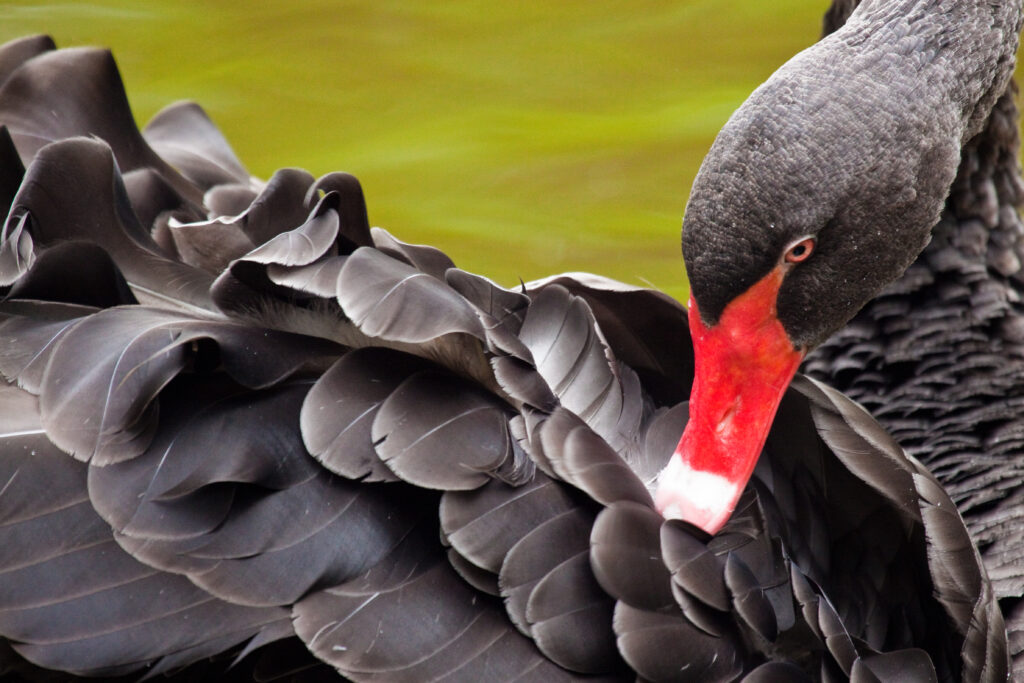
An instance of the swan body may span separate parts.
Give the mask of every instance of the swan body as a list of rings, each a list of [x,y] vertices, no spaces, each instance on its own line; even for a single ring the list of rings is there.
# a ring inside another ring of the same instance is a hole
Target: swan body
[[[48,669],[88,676],[177,674],[187,679],[238,661],[234,675],[278,681],[340,675],[351,680],[1003,680],[1010,671],[1005,627],[992,586],[963,521],[943,487],[859,406],[823,384],[798,376],[782,396],[761,457],[732,514],[715,536],[658,512],[651,492],[687,422],[687,394],[695,376],[686,311],[669,297],[590,275],[567,274],[508,290],[458,268],[442,253],[370,228],[359,182],[340,172],[317,178],[286,168],[264,183],[251,177],[197,105],[171,105],[140,132],[135,128],[113,58],[101,49],[54,50],[50,40],[37,36],[0,47],[0,287],[0,405],[0,666],[29,679]]]

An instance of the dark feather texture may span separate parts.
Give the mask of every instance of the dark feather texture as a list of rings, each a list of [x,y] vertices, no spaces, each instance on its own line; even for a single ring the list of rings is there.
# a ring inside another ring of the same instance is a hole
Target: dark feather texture
[[[367,335],[390,341],[418,343],[434,339],[445,334],[466,333],[480,339],[484,339],[484,332],[480,322],[470,305],[442,282],[426,273],[387,255],[385,251],[361,247],[347,260],[338,277],[338,298],[344,312]]]
[[[164,108],[148,123],[142,135],[154,150],[193,184],[204,190],[220,185],[234,183],[245,183],[249,181],[249,174],[235,155],[228,142],[201,108],[194,103],[182,102]]]
[[[522,676],[528,680],[568,680],[569,676],[539,655],[524,638],[502,619],[495,604],[466,586],[440,557],[424,546],[424,537],[414,533],[382,565],[349,583],[309,596],[295,606],[296,630],[312,651],[347,674],[360,680],[487,680],[512,680]]]
[[[110,149],[103,141],[81,138],[73,138],[56,142],[42,149],[34,159],[14,200],[3,231],[6,238],[22,220],[29,226],[33,244],[39,249],[69,239],[92,241],[107,251],[141,300],[163,305],[175,305],[191,309],[209,310],[213,308],[208,290],[212,278],[191,266],[169,259],[139,223],[133,212],[118,168]]]
[[[442,497],[439,510],[442,530],[448,542],[477,566],[497,574],[514,546],[535,533],[545,524],[570,512],[580,514],[571,494],[563,485],[537,472],[530,482],[518,487],[512,487],[500,481],[492,481],[474,491],[448,492]]]
[[[73,674],[118,675],[171,672],[218,677],[236,656],[253,663],[236,670],[295,681],[331,670],[357,681],[768,680],[995,680],[1006,677],[1008,647],[995,591],[949,494],[857,405],[812,380],[798,379],[784,398],[760,463],[731,521],[714,537],[657,513],[649,489],[683,431],[694,369],[684,308],[662,294],[574,273],[508,290],[456,267],[444,253],[370,228],[360,184],[348,174],[279,170],[265,186],[251,177],[204,112],[193,104],[172,105],[138,134],[109,53],[93,50],[58,51],[44,38],[0,47],[0,200],[9,205],[0,244],[0,386],[0,637],[0,664],[43,677],[39,666]],[[37,117],[44,108],[61,112],[54,122]]]
[[[56,51],[48,37],[30,40],[6,51],[6,60],[11,65],[0,73],[7,76],[0,81],[0,119],[9,129],[23,159],[31,159],[48,143],[77,136],[92,136],[106,141],[116,157],[118,166],[126,171],[147,167],[153,169],[183,196],[197,204],[201,203],[202,193],[185,179],[148,146],[135,125],[115,62],[109,51],[89,48]]]
[[[11,204],[24,175],[24,168],[12,139],[6,126],[0,126],[0,214],[5,215],[9,212]]]
[[[286,609],[245,607],[216,599],[180,576],[156,571],[119,548],[109,526],[91,509],[86,485],[87,465],[73,461],[50,444],[40,421],[35,397],[8,384],[0,384],[0,435],[4,448],[0,466],[0,601],[0,629],[20,654],[39,666],[95,676],[113,676],[148,666],[153,675],[212,655],[253,638],[262,643],[289,635],[291,630]]]
[[[554,568],[573,558],[589,552],[589,533],[593,523],[593,515],[581,508],[573,508],[538,525],[507,550],[500,565],[500,581],[501,595],[505,598],[507,611],[514,624],[529,636],[535,619],[528,616],[528,609],[534,589]]]
[[[470,383],[438,373],[420,372],[407,379],[383,402],[374,419],[371,433],[379,456],[401,479],[420,486],[445,490],[461,490],[475,488],[486,482],[489,472],[515,484],[532,475],[532,467],[518,473],[517,460],[525,465],[526,457],[509,433],[506,414],[499,402]],[[432,410],[417,408],[432,401]]]
[[[429,366],[417,357],[385,349],[369,348],[355,350],[341,358],[317,380],[303,404],[300,424],[306,447],[330,470],[351,479],[373,481],[394,481],[398,479],[376,455],[371,429],[380,406],[405,379]]]
[[[230,322],[192,319],[172,311],[135,307],[107,309],[88,317],[40,325],[19,315],[3,323],[6,329],[30,330],[35,346],[25,349],[33,356],[31,365],[23,368],[12,358],[12,364],[0,363],[5,374],[29,386],[37,385],[24,372],[45,366],[37,381],[42,419],[53,442],[79,459],[103,465],[128,459],[142,452],[152,439],[157,420],[156,396],[173,377],[189,368],[222,368],[233,381],[254,389],[274,384],[317,357],[337,352],[337,346],[321,340],[311,345],[289,333],[259,331]],[[83,364],[90,369],[85,373],[76,372]]]
[[[1024,550],[1021,455],[1024,450],[1021,399],[1024,394],[1024,364],[1020,361],[1024,327],[1020,302],[1024,232],[1016,209],[1024,202],[1018,159],[1018,118],[1011,91],[998,101],[984,131],[963,150],[956,182],[928,247],[908,271],[808,360],[806,371],[862,402],[903,447],[929,467],[949,491],[981,552],[996,592],[1008,613],[1010,633],[1024,633],[1024,621],[1014,606],[1020,603],[1024,581]],[[1015,647],[1015,677],[1024,676],[1024,648]]]

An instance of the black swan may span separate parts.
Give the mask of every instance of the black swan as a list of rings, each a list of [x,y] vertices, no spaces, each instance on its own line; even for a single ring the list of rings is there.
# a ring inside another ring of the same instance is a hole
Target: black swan
[[[199,107],[174,104],[138,132],[109,52],[57,49],[41,36],[0,47],[0,211],[7,215],[0,241],[0,371],[9,381],[0,386],[0,662],[11,676],[44,677],[43,668],[100,677],[169,673],[190,681],[210,670],[246,678],[304,680],[337,672],[354,680],[1004,680],[1011,664],[1002,613],[968,531],[943,487],[860,408],[833,390],[799,375],[778,399],[773,430],[746,439],[765,450],[728,521],[695,519],[717,535],[660,515],[649,491],[683,431],[694,368],[685,310],[664,295],[585,275],[558,276],[511,291],[458,269],[436,249],[406,244],[369,225],[359,184],[349,175],[280,170],[266,184],[252,179]],[[928,2],[868,3],[838,33],[799,57],[774,83],[805,68],[811,94],[840,82],[853,103],[893,86],[866,77],[847,83],[827,71],[866,60],[938,64],[954,53],[977,69],[953,78],[927,113],[949,113],[946,164],[903,188],[928,204],[904,215],[921,248],[953,178],[962,144],[980,129],[1010,75],[1021,8],[965,4],[966,17],[939,15]],[[701,315],[690,314],[701,335],[730,317],[727,303],[775,267],[721,272],[691,265],[717,251],[693,226],[713,217],[717,177],[765,184],[730,161],[769,150],[729,145],[745,127],[770,126],[779,93],[769,85],[739,112],[709,156],[687,213],[686,251]],[[777,170],[783,188],[810,179],[857,193],[869,155],[882,174],[901,158],[886,139],[863,141],[836,177]],[[806,232],[790,244],[786,283],[830,253],[825,232]],[[860,305],[853,301],[828,312],[825,327],[838,327]],[[796,342],[810,348],[832,330],[812,326]],[[808,126],[797,139],[813,148],[824,136]],[[720,205],[738,217],[765,206]],[[948,38],[946,21],[976,33]],[[888,98],[896,123],[908,102]],[[864,301],[885,281],[861,287]],[[893,27],[892,42],[871,40]]]
[[[1015,657],[1024,651],[1024,614],[1020,600],[1024,585],[1024,481],[1020,455],[1024,452],[1024,314],[1020,299],[1024,289],[1024,230],[1017,210],[1024,202],[1018,151],[1020,142],[1015,88],[1011,87],[998,99],[983,130],[962,148],[958,172],[929,244],[911,267],[866,306],[852,321],[810,354],[802,370],[864,404],[909,453],[921,460],[943,483],[964,517],[1003,605]],[[848,3],[826,27],[831,31],[844,20],[854,3]]]

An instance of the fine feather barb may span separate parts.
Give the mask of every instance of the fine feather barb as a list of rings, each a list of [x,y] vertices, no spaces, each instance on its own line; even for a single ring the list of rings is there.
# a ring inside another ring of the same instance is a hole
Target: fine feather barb
[[[8,343],[0,344],[0,372],[9,380],[34,394],[40,393],[46,366],[59,338],[84,318],[96,311],[93,307],[38,301],[14,301],[0,303],[0,337]]]
[[[724,568],[718,557],[708,550],[707,546],[694,536],[695,531],[693,527],[682,522],[670,520],[660,527],[660,539],[661,549],[666,568],[672,573],[672,583],[677,585],[686,593],[723,612],[729,609],[729,597],[724,578]]]
[[[449,543],[474,564],[495,574],[501,571],[512,548],[522,539],[551,519],[575,509],[576,504],[565,486],[540,473],[536,473],[532,479],[521,486],[514,487],[499,480],[488,481],[485,485],[470,491],[448,491],[442,496],[439,509],[441,528]]]
[[[643,437],[642,448],[632,449],[625,456],[630,467],[649,490],[653,490],[657,477],[667,464],[680,439],[688,419],[689,410],[688,401],[677,404],[669,409],[660,409],[649,416],[642,427]]]
[[[483,485],[492,476],[515,485],[527,481],[533,475],[533,465],[509,432],[508,422],[511,416],[504,403],[472,382],[442,372],[426,370],[416,373],[404,381],[382,402],[373,419],[371,434],[378,456],[399,478],[425,488],[448,490],[467,490]]]
[[[568,669],[583,673],[600,673],[624,668],[615,647],[615,635],[611,626],[615,602],[597,584],[590,566],[588,549],[584,548],[550,570],[532,589],[526,607],[526,619],[531,624],[530,632],[539,649],[554,662]]]
[[[338,245],[340,253],[347,254],[362,246],[373,246],[364,194],[359,180],[350,174],[342,172],[332,172],[320,177],[310,187],[304,200],[306,206],[314,206],[321,196],[335,192],[339,198],[337,209],[340,219]]]
[[[261,299],[275,299],[287,305],[306,298],[283,285],[294,270],[304,268],[315,262],[328,260],[337,254],[336,243],[339,227],[339,195],[330,193],[322,197],[303,222],[294,228],[295,215],[281,215],[295,212],[295,197],[279,198],[273,195],[260,202],[270,192],[297,194],[298,189],[283,181],[270,184],[243,214],[230,219],[220,218],[200,223],[172,227],[172,233],[179,242],[180,230],[189,229],[190,252],[196,252],[198,247],[210,246],[206,254],[215,255],[222,249],[219,233],[230,231],[245,244],[258,246],[247,253],[224,253],[219,260],[209,264],[209,269],[224,270],[213,285],[211,295],[223,312],[230,314],[243,314],[267,305]],[[276,232],[263,243],[253,241],[265,235],[251,235],[250,225],[261,225],[264,233]],[[333,282],[330,286],[324,294],[333,293]],[[304,177],[298,187],[302,187],[306,181]]]
[[[167,237],[174,254],[182,262],[200,269],[214,276],[219,275],[234,259],[239,258],[254,248],[253,242],[241,229],[237,221],[220,217],[190,221],[183,221],[175,216],[170,216],[164,223]]]
[[[597,501],[607,505],[617,501],[630,501],[645,505],[654,506],[648,491],[623,459],[600,437],[586,426],[580,426],[570,432],[565,440],[560,467],[574,485],[585,491]],[[551,449],[547,449],[548,456],[552,458]]]
[[[454,268],[449,268],[445,273],[445,282],[475,307],[486,331],[488,349],[498,356],[491,361],[498,373],[498,361],[513,360],[532,368],[532,356],[518,336],[526,310],[530,301],[528,297],[521,293],[501,288],[487,278]]]
[[[639,675],[648,680],[668,680],[688,682],[733,681],[743,672],[742,656],[729,640],[710,636],[691,625],[679,615],[641,610],[620,601],[615,607],[614,624],[619,650],[625,660]]]
[[[492,325],[499,325],[517,335],[522,325],[524,314],[531,300],[525,294],[500,287],[485,277],[455,268],[450,268],[444,273],[446,282],[493,321]]]
[[[631,370],[617,363],[603,338],[592,313],[583,299],[571,295],[559,285],[542,288],[534,297],[527,311],[519,336],[532,355],[536,369],[557,397],[562,406],[580,417],[617,451],[624,452],[632,444],[631,437],[637,432],[645,408],[636,375]]]
[[[380,251],[411,266],[421,272],[429,275],[444,282],[446,272],[455,267],[454,262],[445,254],[436,248],[428,245],[418,245],[406,243],[399,240],[382,228],[376,227],[371,229],[371,235],[375,247]]]
[[[273,384],[290,375],[318,355],[335,353],[338,348],[329,342],[218,321],[199,320],[168,311],[131,307],[103,310],[68,329],[54,345],[40,387],[42,418],[55,443],[83,460],[98,458],[99,463],[117,462],[140,453],[149,442],[156,425],[155,399],[164,385],[187,366],[220,367],[235,381],[254,388]],[[85,354],[88,372],[80,372]]]
[[[311,174],[301,169],[285,168],[275,172],[260,193],[239,217],[238,225],[254,245],[265,244],[279,234],[292,230],[303,223],[307,219],[311,207],[306,205],[305,198],[315,180]]]
[[[307,265],[287,267],[274,264],[269,264],[266,269],[266,274],[269,280],[276,285],[300,292],[313,295],[329,301],[333,299],[336,289],[336,282],[346,259],[344,256],[336,256],[327,255]],[[239,307],[222,303],[222,309],[231,310]]]
[[[335,193],[328,193],[319,199],[306,220],[296,228],[276,234],[247,255],[245,260],[266,264],[278,264],[285,267],[306,265],[328,254],[334,255],[335,242],[339,233],[340,220],[338,212],[341,197]]]
[[[514,400],[542,411],[552,412],[558,405],[558,400],[547,383],[532,364],[511,356],[500,355],[491,359],[491,367],[496,381],[501,388]]]
[[[108,252],[138,297],[167,306],[206,311],[214,310],[208,291],[212,278],[206,273],[169,258],[139,223],[133,212],[117,165],[106,143],[95,139],[73,138],[51,144],[40,150],[27,170],[25,180],[14,200],[8,221],[13,227],[25,214],[29,215],[28,227],[36,249],[69,239],[91,240]]]
[[[380,406],[408,376],[431,366],[418,357],[396,351],[371,347],[353,350],[342,357],[318,379],[306,397],[300,417],[300,426],[306,448],[328,469],[350,479],[372,481],[397,481],[398,477],[380,460],[375,449],[371,428]]]
[[[363,247],[358,249],[346,260],[337,280],[337,299],[344,312],[366,335],[392,341],[411,343],[423,343],[451,333],[466,333],[482,341],[486,338],[482,324],[471,305],[443,282],[377,250]]]
[[[225,390],[181,380],[167,390],[160,428],[149,450],[128,462],[90,469],[89,491],[94,506],[114,528],[122,546],[150,565],[187,574],[194,583],[213,594],[238,604],[289,605],[314,588],[341,582],[365,570],[389,552],[407,532],[413,522],[402,506],[396,506],[385,490],[336,479],[307,455],[298,432],[298,411],[310,383],[293,381],[255,392]],[[195,394],[211,397],[197,403]]]
[[[661,516],[649,507],[628,501],[621,501],[608,506],[598,514],[591,536],[591,563],[598,582],[607,593],[622,602],[643,610],[671,612],[676,606],[670,588],[671,576],[661,559],[660,538]]]
[[[546,464],[551,466],[559,477],[586,492],[591,498],[605,505],[618,501],[630,501],[653,508],[653,502],[648,491],[619,454],[572,412],[563,408],[558,408],[544,421],[535,428],[540,434],[530,439],[540,444]]]
[[[285,610],[242,607],[214,599],[182,577],[159,572],[133,559],[115,544],[110,529],[89,506],[86,485],[86,466],[58,451],[44,436],[35,397],[4,383],[0,387],[0,441],[5,446],[0,469],[0,517],[0,583],[5,587],[0,596],[0,634],[11,639],[19,653],[38,665],[82,675],[119,675],[149,667],[187,664],[246,641],[261,633],[273,640],[291,632]]]
[[[500,617],[500,607],[462,583],[437,549],[428,547],[422,534],[410,534],[385,562],[354,581],[308,596],[294,607],[296,631],[313,651],[353,680],[378,680],[378,676],[402,681],[459,680],[465,672],[489,673],[487,680],[508,681],[537,666],[553,680],[567,680],[568,674],[541,657],[531,644]]]
[[[142,135],[157,154],[169,163],[193,184],[204,190],[226,183],[249,183],[250,176],[228,142],[199,105],[192,102],[179,102],[161,109],[144,128]]]
[[[494,574],[477,566],[464,557],[454,548],[448,548],[447,553],[448,560],[452,567],[467,584],[482,593],[496,597],[500,596],[501,592],[498,583],[498,577]]]
[[[768,641],[774,641],[778,634],[778,625],[774,610],[758,580],[750,569],[734,553],[728,553],[725,564],[725,582],[732,596],[733,604],[738,615],[760,635]]]
[[[538,525],[519,539],[508,551],[501,565],[499,583],[506,610],[513,623],[526,635],[532,635],[532,620],[527,617],[528,604],[534,589],[553,569],[572,557],[588,551],[590,531],[593,525],[593,514],[582,508],[576,507],[557,515]]]
[[[22,277],[32,266],[35,260],[34,243],[31,233],[28,229],[28,215],[24,214],[16,219],[12,218],[7,221],[0,236],[0,287],[8,287]]]
[[[532,295],[545,288],[556,285],[586,301],[605,339],[617,358],[641,376],[645,389],[661,404],[677,403],[688,398],[689,386],[685,379],[693,376],[692,345],[686,320],[686,311],[678,302],[659,291],[634,287],[590,273],[569,273],[526,284],[526,290]]]

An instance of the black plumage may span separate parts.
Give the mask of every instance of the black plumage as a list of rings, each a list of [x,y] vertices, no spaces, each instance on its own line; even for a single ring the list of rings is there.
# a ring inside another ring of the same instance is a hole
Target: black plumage
[[[279,667],[255,666],[262,676],[318,672],[307,652],[352,680],[779,680],[995,680],[1006,676],[1007,641],[995,594],[961,519],[943,488],[857,405],[812,380],[798,380],[788,392],[754,478],[725,529],[714,537],[656,512],[648,489],[682,431],[693,368],[684,310],[664,295],[584,275],[566,275],[511,291],[460,270],[437,249],[406,244],[368,224],[362,193],[352,176],[279,172],[265,185],[250,176],[196,105],[174,105],[138,134],[109,54],[99,50],[54,51],[46,39],[28,39],[0,49],[0,131],[9,130],[17,156],[0,133],[0,190],[12,188],[0,245],[0,407],[0,606],[0,633],[17,655],[0,650],[0,665],[29,678],[49,667],[74,674],[174,673],[196,677],[198,665],[220,673],[234,657],[257,662],[262,650],[300,641],[304,647]],[[31,113],[44,105],[62,113],[57,122],[37,126]],[[41,88],[54,79],[77,87]],[[113,112],[98,126],[95,111]]]
[[[0,583],[0,627],[21,654],[42,667],[95,676],[111,676],[138,671],[143,666],[153,673],[172,670],[240,644],[256,645],[281,638],[291,632],[288,610],[278,607],[249,607],[218,600],[180,575],[158,571],[120,548],[110,527],[91,506],[86,484],[89,468],[56,448],[43,431],[35,396],[5,384],[0,399],[4,455],[0,462],[0,478],[5,482],[0,500],[0,570],[4,579]]]
[[[964,147],[956,177],[930,243],[902,277],[887,288],[809,358],[804,370],[863,403],[906,450],[926,464],[948,490],[979,549],[1007,617],[1017,677],[1024,676],[1024,612],[1019,606],[1024,588],[1024,496],[1021,456],[1024,451],[1024,369],[1024,313],[1020,301],[1024,284],[1024,230],[1017,210],[1024,202],[1019,160],[1019,119],[1013,86],[996,103],[983,130]],[[842,21],[826,23],[826,31],[834,30]]]

